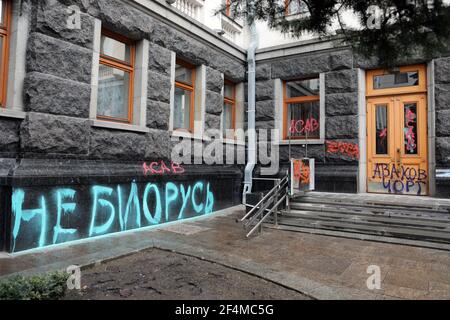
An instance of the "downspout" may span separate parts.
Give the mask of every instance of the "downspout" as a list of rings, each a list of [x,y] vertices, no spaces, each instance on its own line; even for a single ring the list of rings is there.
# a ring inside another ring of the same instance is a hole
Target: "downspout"
[[[249,19],[250,23],[250,45],[247,53],[248,73],[248,161],[245,170],[245,175],[243,197],[243,203],[246,204],[246,195],[252,192],[253,182],[253,172],[256,165],[256,151],[257,153],[256,144],[256,120],[255,122],[256,112],[255,90],[256,82],[256,63],[255,59],[258,46],[258,36],[254,19]]]

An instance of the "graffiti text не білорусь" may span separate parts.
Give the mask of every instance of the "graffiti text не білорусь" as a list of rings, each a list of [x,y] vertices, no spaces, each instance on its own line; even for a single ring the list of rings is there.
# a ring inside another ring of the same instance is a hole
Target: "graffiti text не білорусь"
[[[73,187],[59,188],[41,192],[35,189],[14,188],[12,196],[12,232],[13,252],[18,238],[29,239],[25,249],[45,246],[117,232],[140,228],[212,213],[214,209],[214,196],[210,183],[201,181],[188,185],[180,183],[167,182],[163,185],[149,183],[142,185],[133,181],[130,185],[105,186],[95,185],[86,189]]]

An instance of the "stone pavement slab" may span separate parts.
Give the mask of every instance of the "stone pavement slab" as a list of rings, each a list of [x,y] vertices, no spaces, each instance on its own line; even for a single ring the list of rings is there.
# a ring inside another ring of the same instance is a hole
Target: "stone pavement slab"
[[[210,216],[185,222],[181,225],[174,224],[146,230],[142,230],[109,236],[56,247],[17,254],[6,257],[0,255],[0,277],[16,273],[31,274],[56,270],[63,270],[73,264],[85,266],[90,265],[150,248],[169,250],[189,256],[200,258],[255,275],[262,278],[301,292],[308,296],[320,299],[450,299],[450,252],[441,250],[431,249],[310,234],[282,231],[274,229],[265,229],[262,235],[247,240],[242,226],[235,222],[236,218],[243,215],[243,207],[236,207]],[[367,268],[372,265],[379,265],[381,273],[381,290],[369,290],[366,284],[368,277]]]

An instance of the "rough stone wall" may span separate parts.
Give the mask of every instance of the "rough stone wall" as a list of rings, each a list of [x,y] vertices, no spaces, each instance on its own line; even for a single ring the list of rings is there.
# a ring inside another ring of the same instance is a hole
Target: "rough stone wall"
[[[352,55],[350,51],[345,50],[317,54],[313,53],[272,61],[262,62],[257,66],[256,75],[257,80],[256,89],[256,113],[257,129],[266,129],[275,128],[275,79],[287,80],[318,77],[320,73],[325,73],[325,140],[331,142],[340,142],[358,145],[358,137],[357,70],[353,68]],[[316,159],[317,170],[316,175],[319,190],[338,191],[356,191],[356,183],[358,159],[347,155],[327,153],[326,143],[318,145],[309,144],[307,148],[302,145],[291,145],[291,157],[303,157],[307,155]],[[280,147],[280,165],[286,165],[289,160],[289,146],[284,145]],[[333,183],[335,179],[341,181],[341,187],[336,187]],[[350,181],[347,187],[342,185],[344,180]],[[326,181],[323,185],[319,184],[321,180]]]
[[[441,58],[436,60],[435,61],[435,96],[436,118],[436,160],[438,166],[450,166],[450,125],[449,127],[450,119],[450,58]]]
[[[436,164],[438,169],[445,169],[450,170],[450,99],[450,58],[447,57],[443,58],[435,59],[435,105],[436,111],[435,115],[436,135]],[[450,197],[450,177],[443,178],[437,177],[436,186],[437,196]]]
[[[196,39],[173,28],[120,0],[95,0],[91,1],[65,0],[33,1],[30,36],[27,53],[27,72],[24,89],[27,117],[20,127],[20,138],[17,133],[17,124],[2,120],[9,134],[2,137],[1,152],[18,152],[19,143],[24,157],[33,158],[62,157],[66,158],[132,161],[141,160],[170,160],[171,144],[168,129],[169,121],[171,51],[175,51],[178,57],[183,58],[196,65],[206,65],[206,128],[220,129],[220,118],[223,100],[222,92],[223,81],[221,73],[233,81],[244,81],[245,75],[244,62],[230,57],[225,53],[204,44]],[[90,89],[94,32],[94,18],[100,19],[104,27],[135,40],[148,39],[150,43],[148,78],[147,125],[151,133],[143,134],[91,127],[89,120]],[[70,30],[66,28],[67,6],[77,4],[81,9],[81,30]]]
[[[195,65],[206,65],[206,128],[220,129],[220,117],[223,102],[222,89],[223,83],[222,72],[228,79],[238,82],[245,81],[245,62],[233,57],[226,52],[202,42],[192,34],[185,33],[120,0],[24,0],[23,5],[30,14],[30,27],[26,55],[26,72],[23,91],[26,115],[24,120],[0,118],[1,133],[0,138],[0,251],[8,247],[8,240],[11,235],[11,190],[36,186],[27,196],[30,208],[40,196],[39,192],[45,192],[53,187],[65,187],[85,189],[98,184],[104,185],[156,181],[160,183],[182,182],[187,184],[202,179],[205,183],[220,182],[222,186],[214,191],[224,195],[213,211],[240,203],[242,173],[240,166],[185,166],[185,172],[181,177],[174,174],[150,177],[143,174],[142,163],[162,160],[169,164],[173,145],[169,132],[171,51]],[[140,133],[93,127],[89,118],[90,107],[95,18],[102,20],[103,27],[137,41],[147,39],[150,43],[149,56],[147,110],[146,124],[150,132]],[[81,29],[67,29],[68,7],[74,3],[81,9]],[[88,221],[87,212],[80,212],[82,221]]]
[[[205,128],[219,129],[223,97],[221,93],[223,84],[222,73],[229,79],[238,82],[245,81],[245,64],[189,35],[182,32],[119,0],[26,0],[24,5],[32,11],[24,90],[25,105],[28,115],[24,121],[0,118],[0,125],[3,130],[0,140],[0,158],[42,158],[120,161],[139,161],[168,160],[173,146],[169,136],[170,50],[194,64],[206,66],[206,105]],[[150,130],[147,134],[95,128],[89,124],[90,89],[95,17],[100,19],[105,27],[136,40],[146,39],[150,41],[147,108],[147,125]],[[284,80],[313,77],[325,72],[325,93],[326,141],[358,144],[357,75],[355,67],[368,68],[377,67],[373,62],[354,58],[348,50],[314,53],[259,63],[257,67],[256,114],[257,128],[271,129],[275,127],[274,119],[275,97],[274,79],[280,78]],[[436,59],[436,155],[438,168],[448,168],[450,152],[450,131],[447,124],[450,119],[450,77],[450,58]],[[341,154],[327,154],[325,145],[308,145],[308,156],[316,158],[318,166],[318,176],[329,177],[335,175],[337,180],[347,179],[356,186],[358,160]],[[66,28],[67,5],[77,4],[81,9],[81,30],[70,30]],[[292,146],[292,157],[302,157],[307,155],[305,146]],[[280,146],[281,161],[287,162],[289,157],[288,146]]]

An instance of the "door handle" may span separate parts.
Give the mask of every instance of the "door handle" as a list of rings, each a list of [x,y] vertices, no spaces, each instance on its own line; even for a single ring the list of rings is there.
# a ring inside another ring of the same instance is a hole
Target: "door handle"
[[[396,157],[397,161],[396,161],[398,166],[401,166],[401,149],[399,148],[397,148],[397,153]]]

